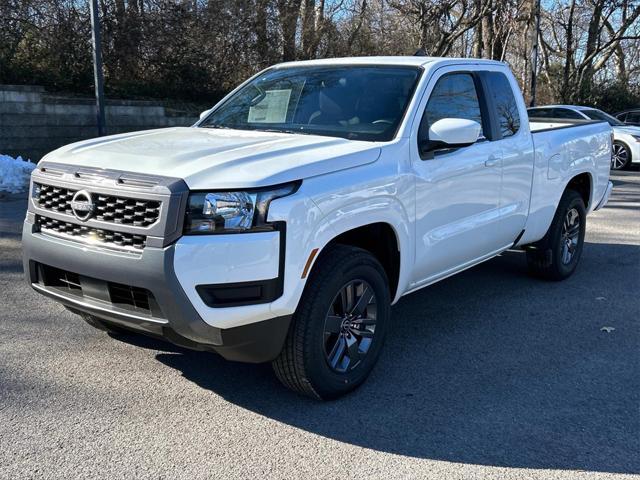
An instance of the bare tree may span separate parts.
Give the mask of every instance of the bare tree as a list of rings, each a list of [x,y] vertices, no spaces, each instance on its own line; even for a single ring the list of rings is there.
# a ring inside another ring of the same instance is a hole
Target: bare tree
[[[491,8],[491,2],[472,0],[394,0],[389,3],[400,13],[407,16],[417,23],[420,33],[420,46],[426,53],[436,56],[443,56],[448,54],[456,42],[468,31],[477,26],[482,18]]]
[[[531,51],[536,32],[534,25],[535,0],[325,0],[99,0],[102,26],[107,93],[112,95],[174,98],[211,102],[249,75],[278,61],[336,56],[413,54],[420,46],[430,55],[471,56],[505,61],[511,66],[526,94],[531,77]],[[611,97],[622,98],[628,104],[640,102],[640,0],[547,0],[542,3],[542,33],[540,37],[539,98],[544,101],[592,103],[612,102]],[[87,0],[0,0],[0,82],[17,83],[26,81],[43,84],[53,88],[88,93],[92,87],[89,17]],[[615,94],[605,93],[615,87]]]

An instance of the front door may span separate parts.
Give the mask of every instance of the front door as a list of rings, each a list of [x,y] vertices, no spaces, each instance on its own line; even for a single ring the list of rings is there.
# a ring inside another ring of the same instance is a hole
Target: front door
[[[500,224],[500,197],[502,170],[502,151],[482,133],[477,142],[471,146],[454,149],[420,153],[420,158],[412,159],[416,180],[416,265],[411,287],[416,288],[456,271],[504,248],[496,231]],[[445,71],[431,81],[435,83],[426,105],[419,130],[418,141],[428,130],[428,126],[443,118],[462,118],[476,121],[483,126],[483,132],[489,133],[490,125],[486,106],[480,101],[480,79],[472,72]]]

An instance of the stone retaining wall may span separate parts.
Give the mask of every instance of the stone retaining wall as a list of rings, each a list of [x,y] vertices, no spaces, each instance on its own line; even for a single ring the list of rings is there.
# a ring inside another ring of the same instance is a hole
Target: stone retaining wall
[[[75,98],[46,93],[43,87],[29,86],[0,85],[0,154],[22,157],[37,161],[50,151],[69,143],[97,136],[95,100],[88,98]],[[142,101],[107,100],[106,113],[107,134],[175,126],[188,126],[194,124],[198,117],[168,109],[156,102]]]

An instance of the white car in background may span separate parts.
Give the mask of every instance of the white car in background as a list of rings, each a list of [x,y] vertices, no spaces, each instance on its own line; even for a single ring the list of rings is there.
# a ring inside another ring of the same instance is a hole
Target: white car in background
[[[606,121],[611,125],[614,136],[613,149],[611,167],[614,170],[620,170],[628,167],[633,163],[640,164],[640,127],[626,125],[614,117],[600,110],[591,107],[564,105],[549,105],[551,106],[537,107],[528,109],[529,117],[539,119],[559,119],[563,121],[574,119],[575,120],[589,120]]]

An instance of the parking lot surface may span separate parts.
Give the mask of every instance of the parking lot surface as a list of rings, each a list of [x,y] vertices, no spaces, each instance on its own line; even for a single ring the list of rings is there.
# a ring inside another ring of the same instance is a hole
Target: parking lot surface
[[[340,400],[323,404],[296,395],[279,386],[268,365],[247,365],[227,362],[213,354],[187,351],[162,342],[135,335],[113,337],[92,328],[59,305],[36,294],[23,281],[19,230],[26,206],[25,198],[0,199],[0,478],[352,478],[637,478],[640,468],[640,171],[613,174],[615,189],[608,207],[590,216],[582,260],[575,275],[561,284],[530,279],[522,252],[510,252],[463,273],[408,296],[393,308],[394,327],[378,365],[364,387]]]

